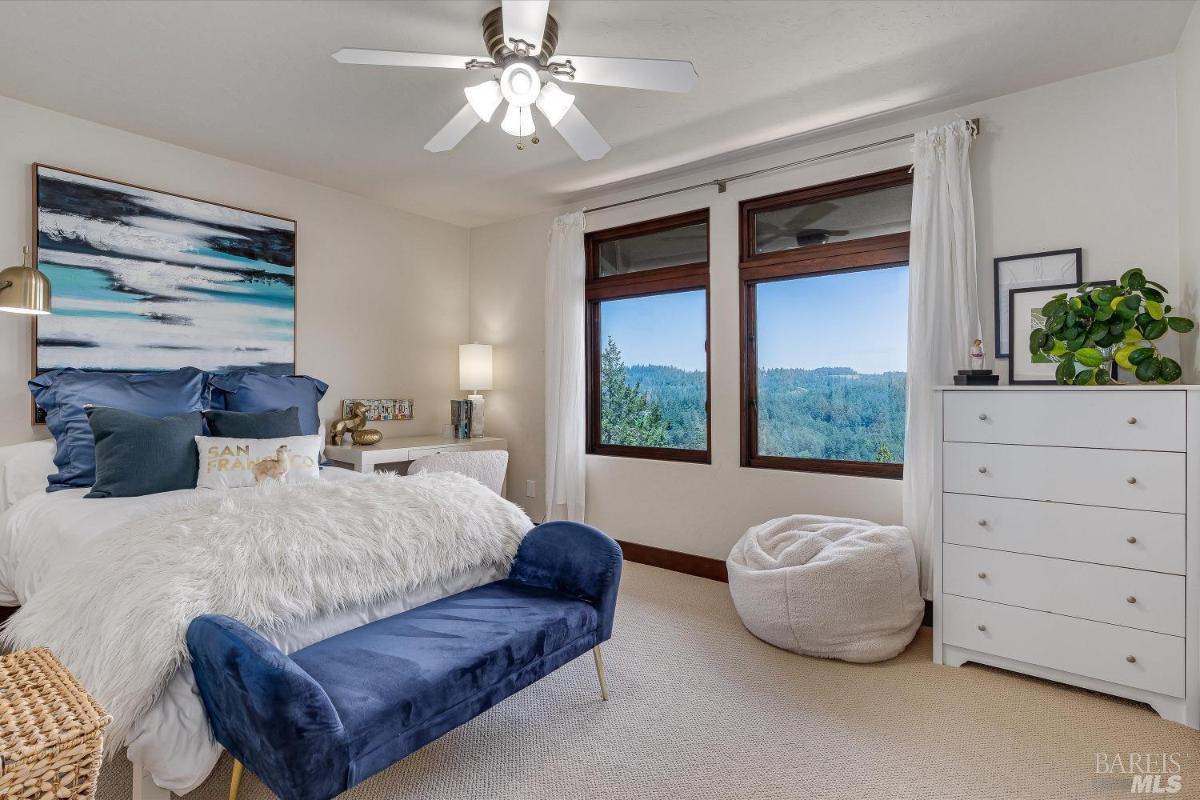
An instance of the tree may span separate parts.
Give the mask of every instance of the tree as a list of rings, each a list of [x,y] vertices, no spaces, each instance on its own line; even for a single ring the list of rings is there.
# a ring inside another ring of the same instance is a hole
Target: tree
[[[620,350],[611,336],[601,356],[601,442],[605,444],[636,446],[661,447],[668,446],[669,434],[668,422],[663,418],[661,409],[641,387],[640,382],[631,386],[627,380],[627,370]]]

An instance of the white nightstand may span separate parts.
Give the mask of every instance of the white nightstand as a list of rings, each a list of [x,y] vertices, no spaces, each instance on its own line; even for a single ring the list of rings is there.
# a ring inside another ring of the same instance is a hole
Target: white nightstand
[[[486,436],[467,439],[457,439],[433,435],[384,439],[373,445],[361,446],[357,445],[341,446],[326,445],[324,452],[325,458],[346,465],[358,472],[373,472],[377,465],[410,462],[422,456],[451,452],[476,450],[507,450],[507,442],[504,438]]]

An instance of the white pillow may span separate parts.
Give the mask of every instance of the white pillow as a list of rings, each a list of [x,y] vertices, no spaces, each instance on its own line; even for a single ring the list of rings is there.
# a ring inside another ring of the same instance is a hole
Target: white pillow
[[[300,483],[319,479],[319,461],[323,442],[318,435],[264,439],[195,436],[199,455],[197,488],[217,489],[222,488],[251,487],[262,481],[281,478],[287,483]],[[279,467],[281,463],[286,465],[286,470],[281,473]],[[286,457],[280,463],[281,448],[287,448],[281,453]]]
[[[56,450],[55,442],[52,438],[8,446],[0,447],[0,511],[4,511],[26,496],[45,491],[47,486],[47,476],[57,471],[53,461]]]

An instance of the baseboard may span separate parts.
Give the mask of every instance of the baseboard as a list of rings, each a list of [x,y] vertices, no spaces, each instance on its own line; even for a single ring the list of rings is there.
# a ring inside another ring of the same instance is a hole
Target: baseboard
[[[626,560],[727,583],[728,577],[725,562],[715,559],[647,545],[619,540]],[[922,625],[932,627],[932,603],[925,600],[925,611]]]
[[[717,559],[626,541],[619,541],[626,560],[722,582],[729,582],[725,562]]]

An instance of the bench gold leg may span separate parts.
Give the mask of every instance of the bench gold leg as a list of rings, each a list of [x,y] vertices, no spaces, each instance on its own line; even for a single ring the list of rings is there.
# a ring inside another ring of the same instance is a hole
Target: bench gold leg
[[[228,796],[229,800],[237,800],[241,780],[243,772],[243,766],[241,762],[235,759],[234,762]]]
[[[601,693],[602,701],[608,701],[609,697],[605,675],[603,659],[600,647],[598,645],[592,649],[594,656]]]

